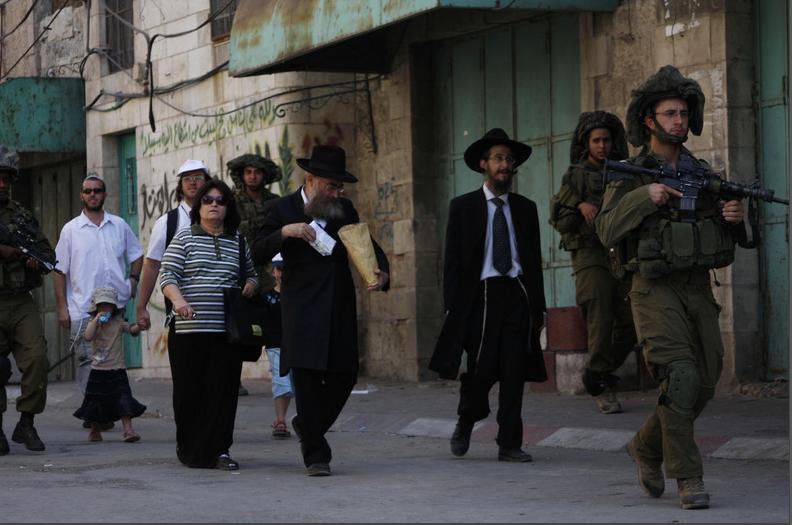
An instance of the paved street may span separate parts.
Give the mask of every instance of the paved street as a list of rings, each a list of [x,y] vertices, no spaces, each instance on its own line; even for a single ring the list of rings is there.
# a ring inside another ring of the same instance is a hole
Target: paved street
[[[621,394],[624,414],[600,415],[592,397],[526,393],[524,405],[525,447],[534,457],[533,463],[515,464],[496,461],[494,414],[476,427],[469,453],[461,459],[450,455],[448,441],[455,419],[457,384],[450,382],[399,384],[362,379],[328,438],[334,450],[333,477],[307,478],[295,437],[279,441],[270,436],[273,413],[269,381],[243,381],[251,395],[241,397],[232,456],[242,465],[238,472],[188,469],[176,461],[169,381],[134,380],[131,391],[149,409],[133,423],[143,440],[132,444],[122,443],[120,426],[104,434],[104,442],[90,443],[80,421],[71,415],[82,399],[73,382],[51,384],[47,409],[35,422],[48,450],[35,454],[12,442],[10,454],[0,458],[2,522],[602,522],[710,522],[748,523],[789,521],[789,398],[733,396],[714,399],[697,424],[697,439],[705,457],[705,484],[711,496],[710,510],[680,510],[674,480],[667,481],[666,494],[657,500],[646,496],[637,484],[637,469],[623,450],[623,444],[650,411],[655,392],[630,392]],[[4,430],[9,437],[17,418],[13,403],[4,418]],[[15,397],[14,385],[9,385],[9,399]]]

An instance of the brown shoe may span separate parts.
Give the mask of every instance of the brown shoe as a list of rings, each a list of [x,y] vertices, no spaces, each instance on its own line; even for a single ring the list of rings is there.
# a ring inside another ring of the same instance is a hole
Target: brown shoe
[[[677,479],[678,491],[682,509],[705,509],[709,508],[709,495],[706,491],[701,477],[690,477],[692,478]]]
[[[663,494],[665,487],[665,480],[660,464],[646,460],[638,455],[631,441],[626,444],[626,449],[631,459],[638,465],[639,481],[640,486],[646,493],[652,497],[657,498]]]
[[[609,414],[620,413],[622,409],[621,405],[614,391],[606,391],[599,395],[597,399],[600,411],[604,414]]]

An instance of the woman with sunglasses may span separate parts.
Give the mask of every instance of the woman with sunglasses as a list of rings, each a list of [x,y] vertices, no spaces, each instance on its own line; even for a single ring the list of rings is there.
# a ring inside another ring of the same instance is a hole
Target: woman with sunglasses
[[[240,466],[229,455],[237,406],[242,361],[239,353],[230,351],[226,338],[223,289],[237,286],[238,271],[240,267],[237,231],[240,223],[240,217],[232,191],[224,182],[216,179],[204,183],[196,196],[196,202],[191,211],[192,227],[178,231],[164,253],[161,266],[160,283],[163,293],[173,304],[172,316],[169,320],[168,351],[173,384],[173,405],[176,424],[177,458],[187,467],[237,470]],[[258,285],[249,250],[246,245],[244,265],[248,278],[242,293],[249,298],[256,292]]]

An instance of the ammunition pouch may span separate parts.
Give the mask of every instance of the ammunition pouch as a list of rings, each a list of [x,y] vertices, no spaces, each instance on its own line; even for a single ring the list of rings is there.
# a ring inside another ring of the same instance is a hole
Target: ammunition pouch
[[[715,218],[707,218],[694,223],[689,223],[660,219],[656,228],[645,228],[637,246],[637,271],[642,278],[651,279],[660,277],[679,270],[720,268],[730,265],[734,260],[734,242],[727,230],[717,223]]]

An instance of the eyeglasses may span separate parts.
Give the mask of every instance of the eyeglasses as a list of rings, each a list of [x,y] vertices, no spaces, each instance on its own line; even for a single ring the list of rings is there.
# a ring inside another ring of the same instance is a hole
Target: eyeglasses
[[[203,175],[197,175],[193,176],[185,175],[186,176],[182,176],[182,180],[189,182],[192,181],[200,182],[205,180],[205,176]]]
[[[495,155],[489,157],[489,160],[492,160],[499,164],[503,163],[504,161],[508,164],[514,164],[515,160],[512,156]]]
[[[217,196],[217,197],[209,195],[204,195],[201,199],[202,204],[210,205],[214,202],[219,206],[225,206],[229,203],[224,196]]]
[[[101,188],[86,188],[88,189],[84,189],[80,192],[83,194],[88,195],[92,193],[96,194],[100,194],[105,192],[105,190]]]
[[[668,111],[654,113],[654,115],[662,115],[668,119],[674,119],[678,115],[683,119],[689,119],[692,113],[692,112],[685,110],[680,111],[672,110],[666,110]]]
[[[344,192],[345,186],[344,184],[337,184],[327,183],[323,181],[321,181],[326,188],[332,192],[333,191],[337,191],[339,194]]]

